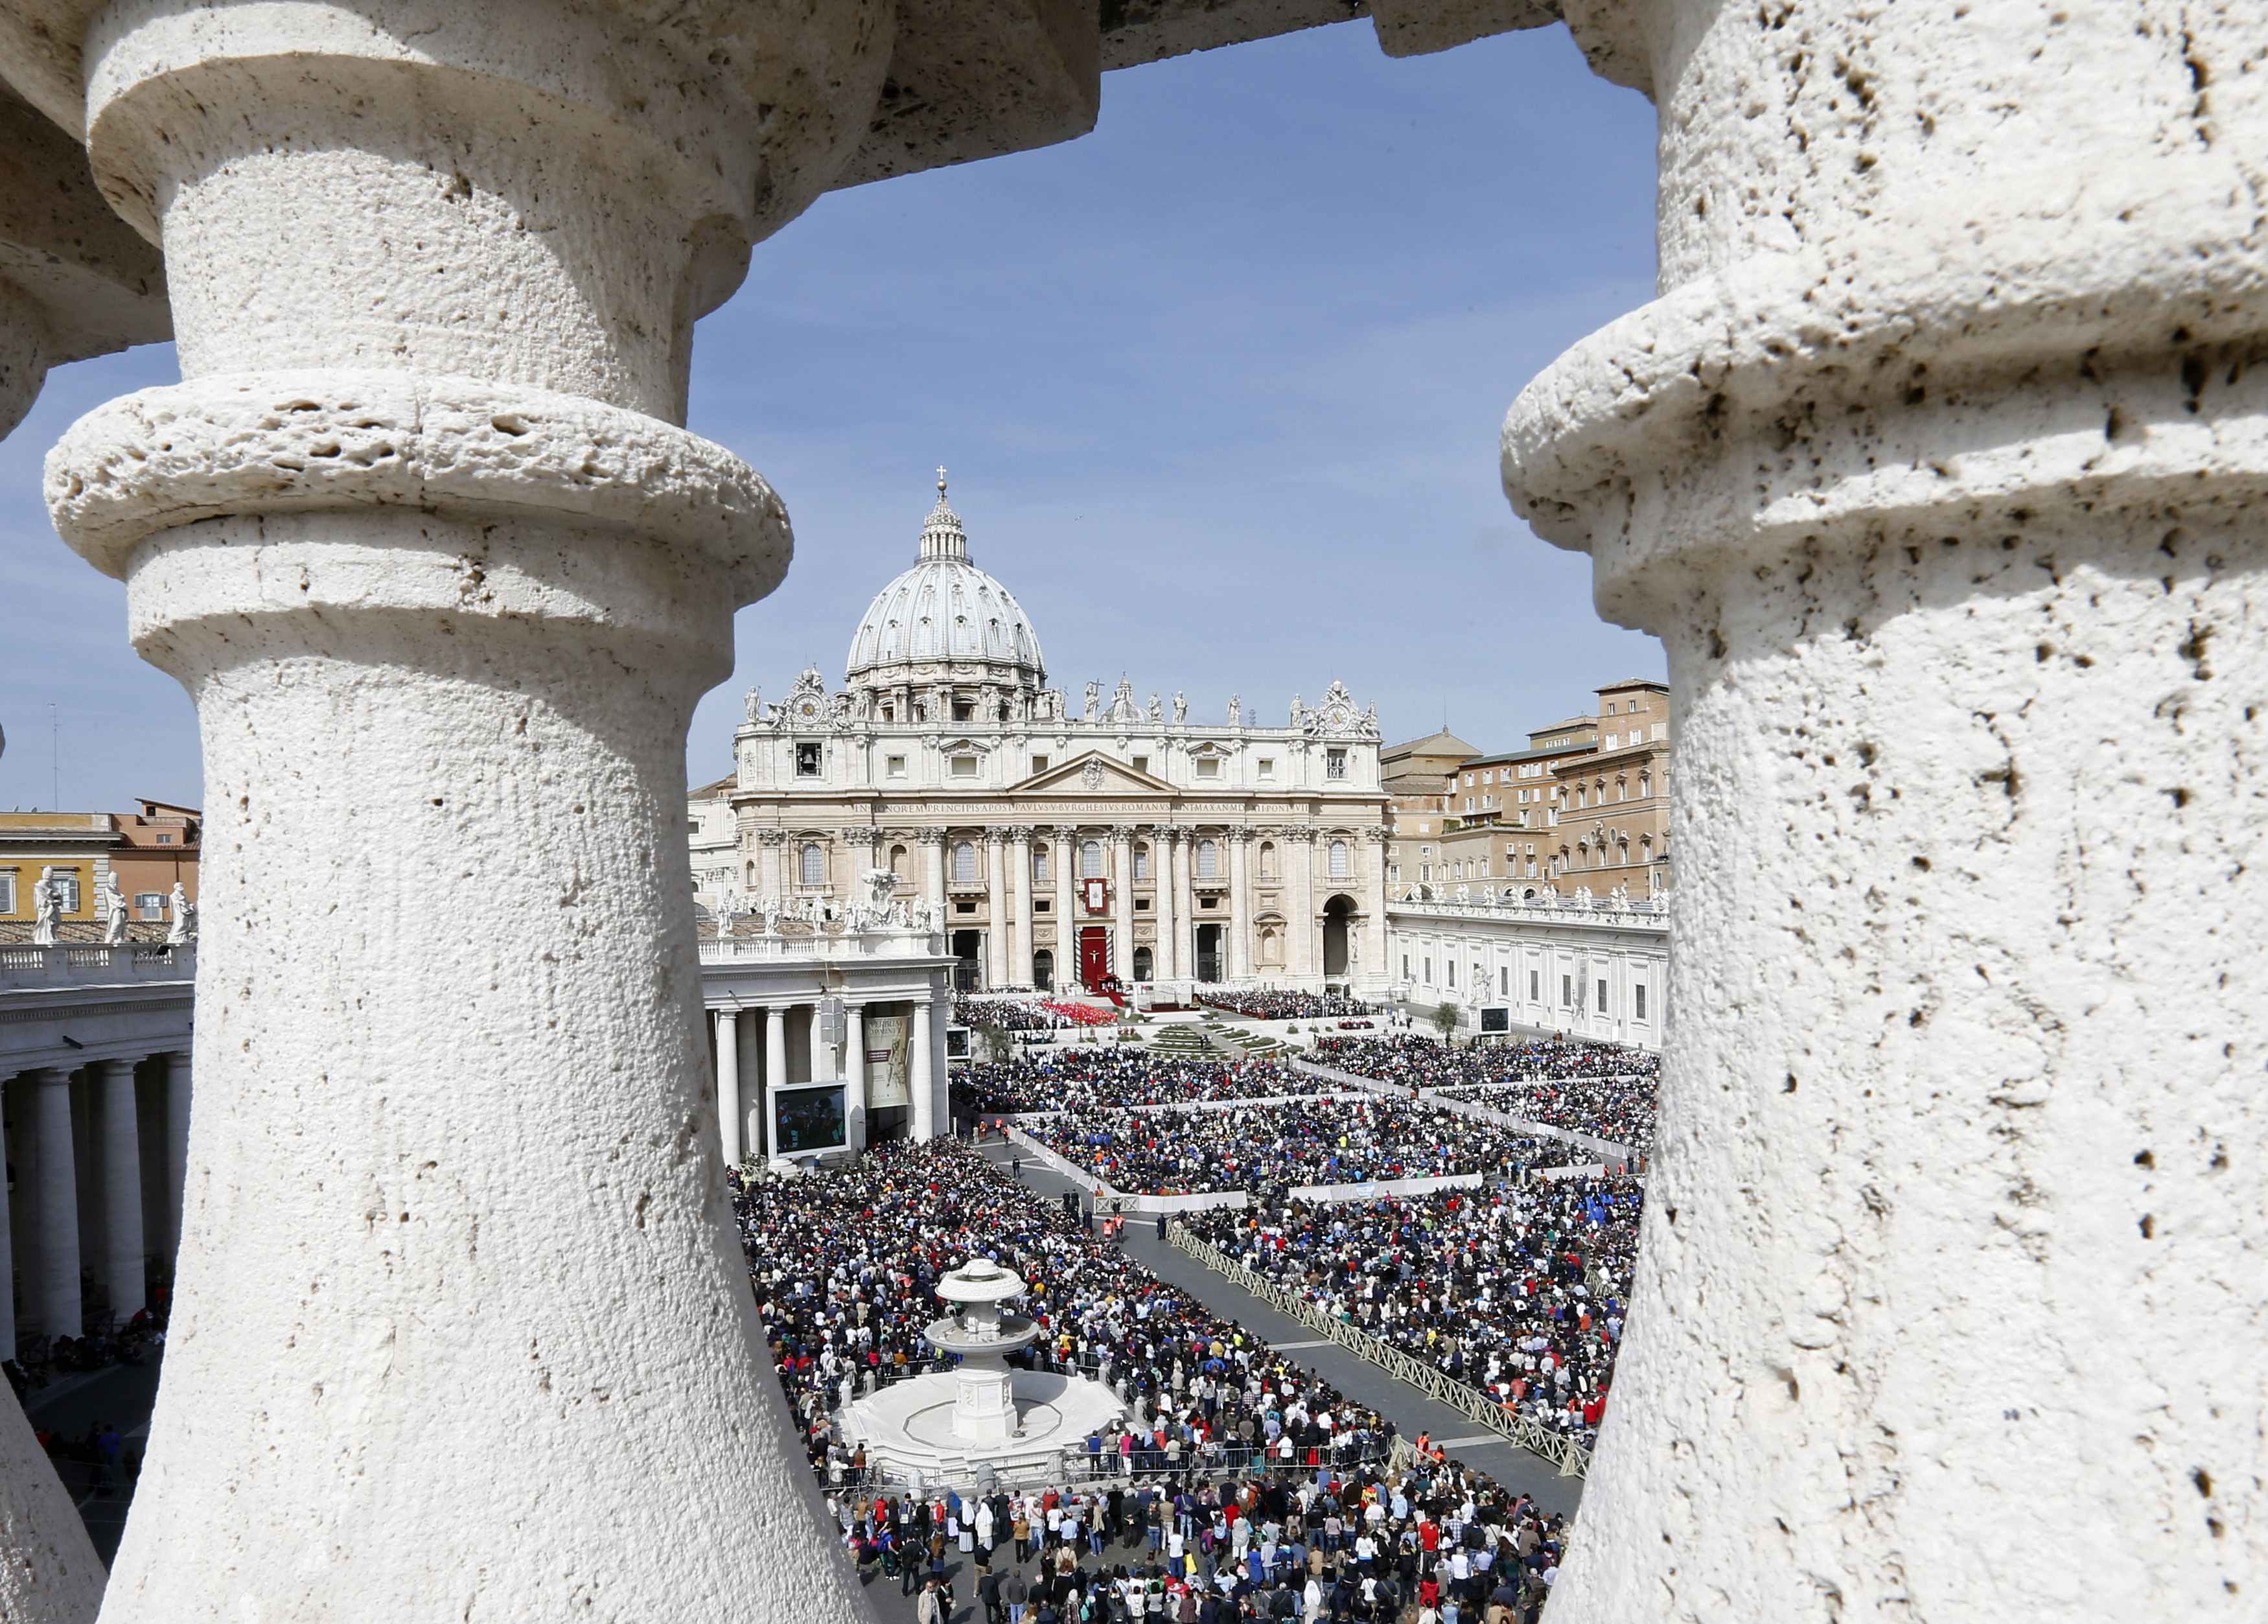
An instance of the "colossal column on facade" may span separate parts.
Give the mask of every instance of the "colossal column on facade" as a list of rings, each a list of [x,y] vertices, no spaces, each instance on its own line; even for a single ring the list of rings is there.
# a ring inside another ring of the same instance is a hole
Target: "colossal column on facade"
[[[1174,829],[1160,827],[1155,830],[1152,840],[1152,890],[1156,919],[1155,976],[1161,980],[1173,980],[1181,976],[1178,932],[1181,926],[1175,905],[1180,854],[1180,834]]]
[[[2268,479],[2268,246],[2260,217],[2268,110],[2254,13],[2147,0],[2038,10],[2000,0],[1942,11],[1642,0],[1566,8],[1594,65],[1660,105],[1660,298],[1571,350],[1518,399],[1505,429],[1505,479],[1515,505],[1546,537],[1592,553],[1602,611],[1664,638],[1681,711],[1670,821],[1680,867],[1662,1118],[1629,1334],[1553,1620],[1842,1616],[2235,1617],[2268,1589],[2268,1399],[2257,1367],[2264,1273],[2268,869],[2260,860],[2268,623],[2260,513]]]
[[[792,895],[785,852],[787,838],[785,831],[778,830],[758,830],[756,838],[762,846],[762,868],[765,894],[784,900]]]
[[[1240,981],[1251,976],[1251,931],[1252,910],[1249,875],[1250,833],[1239,828],[1227,832],[1230,863],[1229,911],[1230,978]]]
[[[166,250],[183,383],[122,399],[80,421],[48,460],[50,510],[68,542],[127,586],[134,641],[197,700],[210,803],[191,1160],[202,1171],[180,1255],[177,1325],[145,1468],[104,1610],[114,1624],[287,1612],[304,1606],[309,1572],[358,1617],[613,1611],[850,1620],[866,1613],[830,1544],[769,1374],[718,1163],[686,1147],[702,1116],[697,985],[682,819],[685,729],[695,699],[730,668],[730,613],[777,583],[790,552],[784,511],[754,471],[679,424],[693,322],[740,279],[747,246],[804,207],[864,133],[885,66],[894,9],[878,0],[674,9],[515,1],[211,7],[13,0],[85,68],[85,129],[95,174],[114,207]],[[455,908],[466,872],[516,905],[508,935],[464,931]],[[555,1131],[522,1131],[538,1097]],[[372,819],[400,836],[373,856]]]
[[[1134,926],[1133,853],[1134,828],[1121,824],[1111,830],[1115,929],[1113,970],[1123,981],[1133,981]]]
[[[1032,849],[1033,830],[1027,826],[1009,830],[1008,861],[1011,879],[1014,889],[1014,934],[1011,949],[1011,974],[1019,985],[1035,985],[1033,961],[1034,894]]]
[[[924,893],[934,907],[940,929],[949,928],[951,912],[947,900],[944,851],[946,838],[946,831],[926,828],[918,833],[924,872]]]
[[[1295,828],[1287,831],[1285,848],[1288,875],[1286,910],[1290,916],[1287,969],[1294,982],[1302,984],[1320,975],[1319,928],[1316,919],[1314,887],[1314,836],[1311,830]]]
[[[1380,984],[1388,973],[1386,878],[1387,855],[1393,833],[1389,826],[1376,826],[1362,830],[1351,844],[1351,858],[1359,872],[1366,917],[1359,946],[1360,963],[1349,966],[1351,985]]]
[[[1076,827],[1064,827],[1057,829],[1055,890],[1056,937],[1055,981],[1058,990],[1076,984],[1079,973],[1077,869],[1079,839]]]
[[[985,977],[987,988],[1005,985],[1009,979],[1009,945],[1010,927],[1005,888],[1007,848],[1000,830],[988,830],[984,838],[984,866],[987,903],[987,926],[985,934]]]

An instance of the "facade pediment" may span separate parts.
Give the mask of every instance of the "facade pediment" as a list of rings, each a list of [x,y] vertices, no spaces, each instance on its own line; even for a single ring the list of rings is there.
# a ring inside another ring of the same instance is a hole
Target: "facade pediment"
[[[1174,786],[1163,780],[1092,749],[1063,763],[1058,763],[1010,786],[1010,793],[1019,794],[1059,793],[1085,796],[1120,794],[1154,796],[1174,794]]]

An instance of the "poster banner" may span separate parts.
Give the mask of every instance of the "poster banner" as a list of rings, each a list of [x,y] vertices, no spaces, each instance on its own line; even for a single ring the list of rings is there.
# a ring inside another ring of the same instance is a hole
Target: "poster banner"
[[[909,1039],[910,1022],[907,1015],[869,1015],[864,1022],[864,1034],[867,1106],[874,1110],[911,1106]]]

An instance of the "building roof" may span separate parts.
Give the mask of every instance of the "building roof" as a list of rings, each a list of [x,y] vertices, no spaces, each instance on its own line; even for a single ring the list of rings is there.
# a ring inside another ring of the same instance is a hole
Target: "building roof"
[[[1418,755],[1457,755],[1467,757],[1479,754],[1476,747],[1444,728],[1421,738],[1387,747],[1381,751],[1381,758]]]
[[[916,564],[889,582],[873,599],[853,636],[846,662],[846,681],[866,687],[887,682],[894,668],[950,661],[998,666],[1000,678],[1016,686],[1037,688],[1045,683],[1044,663],[1036,633],[1026,612],[1001,582],[970,563],[962,524],[946,498],[946,480],[939,469],[938,500],[925,520]]]
[[[712,799],[733,792],[738,786],[737,774],[729,774],[712,782],[694,787],[688,792],[688,800]]]
[[[1652,679],[1632,678],[1606,684],[1594,690],[1599,693],[1615,692],[1634,688],[1644,688],[1666,694],[1670,690],[1665,683]]]

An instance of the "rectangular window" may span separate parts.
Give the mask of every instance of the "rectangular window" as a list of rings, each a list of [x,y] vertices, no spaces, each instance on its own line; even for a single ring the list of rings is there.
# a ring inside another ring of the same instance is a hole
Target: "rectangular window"
[[[136,895],[135,901],[136,911],[144,920],[164,919],[167,898],[163,893],[144,893]]]
[[[1531,969],[1528,997],[1531,1002],[1540,1002],[1540,971]]]
[[[890,755],[886,757],[886,776],[893,779],[902,779],[906,775],[907,757],[902,755]]]
[[[1260,780],[1266,781],[1273,780],[1275,775],[1275,763],[1273,757],[1262,757],[1258,759],[1257,775]]]
[[[1608,982],[1603,978],[1599,978],[1596,982],[1597,999],[1595,1008],[1598,1012],[1604,1013],[1608,1010]]]
[[[950,759],[950,775],[955,779],[974,778],[977,775],[977,758],[973,755],[958,755]]]
[[[1432,961],[1428,957],[1423,961],[1422,966],[1424,985],[1431,985],[1433,978],[1432,971]]]
[[[1444,967],[1447,985],[1452,989],[1456,985],[1454,960],[1445,961]]]
[[[955,904],[955,915],[973,915],[976,910],[974,901],[961,901]]]
[[[13,914],[17,909],[17,875],[12,872],[0,872],[0,914]]]
[[[1326,761],[1327,779],[1333,780],[1344,780],[1347,776],[1347,751],[1342,748],[1334,748],[1328,750]]]
[[[1573,1003],[1572,976],[1563,975],[1562,1000],[1563,1008],[1572,1008]]]
[[[1151,879],[1151,856],[1148,847],[1137,847],[1132,854],[1133,879],[1137,882],[1145,882]]]
[[[1633,1011],[1635,1019],[1642,1022],[1646,1019],[1646,989],[1643,984],[1634,984],[1632,988],[1633,995]]]
[[[951,705],[951,719],[957,721],[966,721],[973,719],[975,708],[972,701],[956,698]]]
[[[175,843],[175,837],[171,834],[160,834],[157,836],[157,845],[172,845]]]
[[[1051,912],[1050,900],[1047,898],[1035,898],[1032,905],[1035,914],[1045,914]]]
[[[1145,897],[1137,897],[1135,906],[1137,912],[1149,911],[1151,907],[1151,899]]]
[[[1131,764],[1134,771],[1146,775],[1150,771],[1149,758],[1145,756],[1138,755],[1131,757]]]
[[[1199,757],[1195,760],[1195,777],[1204,779],[1215,779],[1220,776],[1220,761],[1216,757]]]
[[[1049,856],[1048,847],[1044,845],[1035,845],[1032,850],[1032,877],[1035,882],[1045,883],[1049,878]]]
[[[1036,774],[1045,771],[1050,764],[1049,756],[1036,754],[1030,757],[1030,772]]]
[[[1509,998],[1509,967],[1500,967],[1499,982],[1499,996]]]
[[[1409,980],[1410,974],[1410,962],[1409,957],[1406,954],[1402,956],[1402,977],[1404,981]]]
[[[795,747],[795,770],[798,777],[819,777],[822,770],[822,745],[818,742],[799,742]]]

